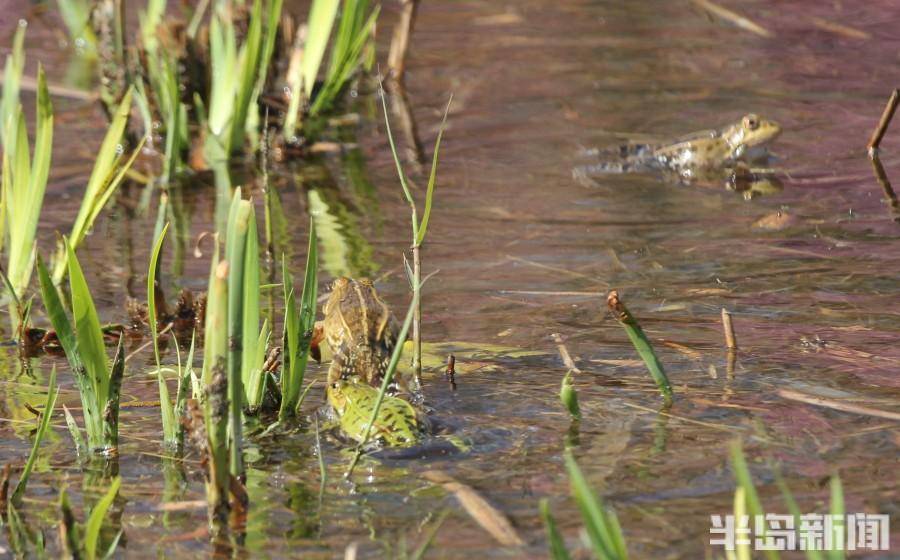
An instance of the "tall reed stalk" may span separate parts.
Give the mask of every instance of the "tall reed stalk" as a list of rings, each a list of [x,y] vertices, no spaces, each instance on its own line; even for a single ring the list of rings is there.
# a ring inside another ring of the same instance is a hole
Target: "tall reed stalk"
[[[381,98],[387,134],[393,157],[402,189],[411,211],[412,239],[411,249],[413,262],[412,270],[407,269],[413,293],[414,306],[413,337],[414,352],[413,359],[413,368],[416,384],[421,386],[421,372],[422,368],[421,351],[421,270],[420,249],[426,238],[433,202],[433,198],[436,182],[440,145],[452,101],[451,95],[444,113],[439,132],[435,144],[432,163],[425,198],[425,207],[421,221],[419,221],[416,202],[409,187],[398,153],[391,130],[385,96],[385,91],[381,89]]]

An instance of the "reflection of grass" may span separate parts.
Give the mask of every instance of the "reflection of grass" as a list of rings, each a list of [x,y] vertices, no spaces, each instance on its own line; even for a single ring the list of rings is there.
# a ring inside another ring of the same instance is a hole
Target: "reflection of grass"
[[[338,197],[336,191],[329,189],[311,189],[308,194],[310,213],[315,221],[318,237],[322,251],[322,266],[332,277],[349,276],[354,277],[370,275],[378,269],[372,259],[373,253],[372,247],[366,240],[359,228],[358,219]]]

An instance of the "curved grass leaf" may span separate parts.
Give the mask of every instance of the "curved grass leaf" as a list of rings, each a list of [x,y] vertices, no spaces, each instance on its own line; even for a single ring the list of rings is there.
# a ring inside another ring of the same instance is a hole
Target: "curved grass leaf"
[[[447,119],[452,102],[453,95],[451,94],[443,116],[439,132],[435,144],[431,170],[427,187],[424,212],[420,223],[418,229],[416,240],[416,245],[421,245],[424,240],[426,235],[432,208],[433,196],[435,187],[440,145],[445,128]]]
[[[161,415],[164,439],[167,444],[177,445],[178,424],[166,381],[162,372],[159,349],[156,295],[157,276],[160,269],[160,257],[166,234],[170,223],[166,223],[162,228],[155,242],[151,255],[147,283],[148,319],[153,345],[160,402]]]

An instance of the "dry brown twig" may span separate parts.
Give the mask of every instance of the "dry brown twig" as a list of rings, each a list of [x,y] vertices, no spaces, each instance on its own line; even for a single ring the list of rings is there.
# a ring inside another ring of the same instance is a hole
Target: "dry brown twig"
[[[877,153],[882,139],[885,134],[900,101],[900,90],[894,89],[883,112],[876,128],[873,132],[867,145],[867,149],[870,157],[874,157]]]

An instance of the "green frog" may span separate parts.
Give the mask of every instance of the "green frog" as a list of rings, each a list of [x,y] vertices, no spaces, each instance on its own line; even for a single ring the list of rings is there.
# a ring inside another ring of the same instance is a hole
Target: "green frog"
[[[340,380],[356,377],[371,385],[380,385],[397,342],[397,324],[387,305],[380,299],[372,282],[367,279],[356,280],[342,276],[334,281],[331,292],[324,306],[323,334],[333,354],[327,378],[330,385]]]
[[[421,435],[429,430],[429,424],[425,416],[407,401],[397,397],[385,395],[367,441],[380,443],[389,447],[407,447],[418,443]],[[330,383],[326,390],[329,403],[339,418],[341,430],[349,437],[358,442],[364,439],[366,426],[369,421],[376,402],[379,390],[354,377],[347,380],[338,380]]]
[[[753,183],[758,177],[772,183],[772,171],[751,167],[751,164],[764,160],[767,155],[766,147],[780,135],[781,127],[777,122],[752,114],[747,114],[739,121],[718,130],[696,132],[667,143],[653,144],[630,143],[610,152],[596,153],[610,156],[610,160],[598,164],[578,167],[575,171],[576,178],[584,178],[605,173],[659,172],[685,182],[725,179],[727,186],[740,191],[742,186],[753,193]]]

